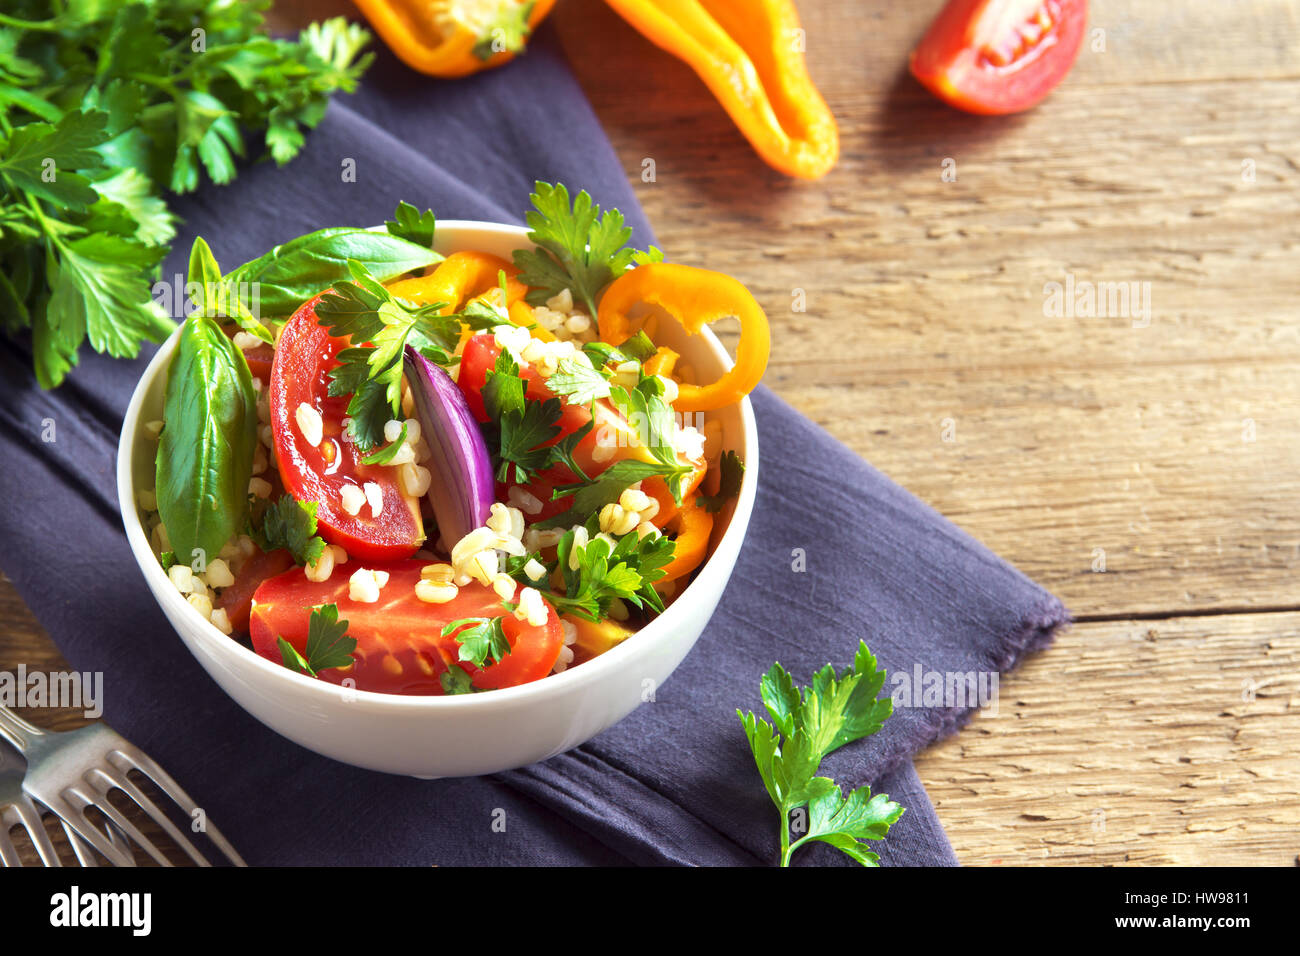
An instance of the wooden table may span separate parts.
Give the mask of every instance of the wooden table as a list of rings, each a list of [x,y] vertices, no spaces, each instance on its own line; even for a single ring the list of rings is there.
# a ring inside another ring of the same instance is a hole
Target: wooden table
[[[919,757],[918,768],[963,863],[1293,864],[1300,849],[1300,601],[1294,586],[1300,563],[1300,120],[1300,12],[1286,0],[1095,1],[1083,53],[1065,84],[1034,112],[1004,119],[967,117],[937,103],[905,74],[906,58],[940,1],[801,0],[810,69],[841,124],[842,161],[824,181],[791,182],[763,166],[689,69],[654,48],[595,0],[565,0],[554,15],[568,53],[670,258],[730,272],[746,282],[770,313],[776,348],[767,383],[886,473],[1061,596],[1078,622],[1001,684],[1000,708]],[[1150,292],[1150,317],[1048,315],[1046,283],[1080,283],[1135,282]],[[62,667],[59,657],[7,585],[0,587],[0,620],[8,625],[0,666]],[[654,182],[641,180],[645,158],[654,160]],[[800,289],[808,310],[791,309]]]

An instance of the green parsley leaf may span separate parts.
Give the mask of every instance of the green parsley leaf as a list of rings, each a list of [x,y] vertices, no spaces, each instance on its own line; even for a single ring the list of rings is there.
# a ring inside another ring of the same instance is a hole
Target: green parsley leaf
[[[709,513],[717,513],[727,501],[738,495],[743,479],[745,467],[743,460],[732,450],[727,450],[722,454],[719,464],[719,489],[716,495],[699,495],[696,499],[696,504]]]
[[[316,536],[317,527],[316,512],[319,505],[315,502],[302,502],[287,493],[267,506],[262,515],[259,525],[251,529],[250,536],[262,551],[267,552],[281,548],[287,549],[298,565],[314,564],[318,561],[326,545],[322,538]]]
[[[97,194],[81,171],[102,169],[105,161],[95,148],[108,139],[107,130],[108,114],[99,110],[73,110],[64,115],[56,124],[36,122],[17,127],[10,136],[0,157],[0,176],[13,187],[71,210],[84,210],[96,201]]]
[[[557,499],[573,493],[573,501],[568,510],[534,525],[539,529],[566,527],[585,523],[605,505],[617,501],[624,490],[637,482],[656,475],[670,476],[677,466],[668,466],[658,463],[649,463],[634,459],[624,459],[614,463],[589,482],[560,486],[553,490],[553,497]]]
[[[504,632],[501,617],[483,618],[461,618],[445,625],[440,633],[442,637],[453,636],[460,645],[459,660],[470,662],[477,667],[482,668],[498,662],[511,652],[511,646]]]
[[[558,423],[562,413],[562,403],[557,397],[541,401],[526,400],[522,414],[512,411],[505,412],[499,420],[499,439],[496,474],[497,481],[513,481],[518,484],[525,484],[532,480],[538,471],[546,467],[553,457],[550,447],[541,447],[556,437],[560,431]]]
[[[574,458],[574,453],[578,445],[594,427],[595,421],[594,416],[580,428],[561,439],[550,447],[551,457],[549,464],[561,464],[568,468],[580,482],[587,483],[591,481]]]
[[[526,397],[525,381],[519,374],[519,367],[507,350],[502,349],[498,355],[493,369],[488,372],[481,392],[489,422],[484,426],[485,440],[492,455],[497,480],[524,484],[532,480],[536,472],[548,466],[554,459],[551,447],[542,447],[560,433],[558,422],[563,411],[560,399],[531,400]]]
[[[674,548],[672,540],[663,536],[641,537],[634,533],[623,536],[612,549],[605,539],[596,536],[577,549],[577,569],[572,568],[570,563],[575,547],[575,533],[571,530],[562,537],[557,549],[557,561],[565,581],[565,594],[548,594],[548,598],[559,613],[570,613],[596,622],[605,617],[615,599],[626,601],[637,607],[663,611],[662,599],[652,585],[665,574],[664,568],[672,559]],[[529,586],[537,586],[528,580]]]
[[[309,618],[309,632],[305,647],[305,655],[299,652],[282,637],[277,637],[277,642],[282,655],[282,663],[290,669],[316,678],[322,670],[347,666],[351,663],[358,642],[347,634],[348,622],[338,620],[338,609],[336,603],[314,607]]]
[[[387,446],[359,460],[361,464],[370,465],[380,464],[385,465],[389,464],[406,442],[408,431],[407,425],[403,422],[398,438]]]
[[[618,348],[628,359],[643,363],[655,355],[658,349],[648,335],[643,331],[638,331],[635,335],[626,340]]]
[[[686,480],[693,470],[692,466],[679,463],[676,447],[672,443],[672,436],[677,426],[674,409],[663,397],[663,384],[657,376],[642,376],[634,389],[615,387],[611,389],[611,401],[622,413],[636,433],[641,444],[648,449],[661,465],[659,473],[664,476],[670,492],[677,503],[681,502]]]
[[[421,214],[415,206],[404,201],[400,201],[394,213],[394,219],[385,221],[386,230],[391,234],[423,246],[432,248],[435,236],[436,218],[432,210],[427,209]]]
[[[608,379],[589,362],[577,356],[566,356],[557,361],[557,371],[547,379],[547,385],[556,395],[564,398],[571,404],[589,405],[596,400],[610,396],[610,387]]]
[[[584,189],[570,203],[569,192],[563,184],[553,185],[538,181],[530,198],[535,209],[527,214],[528,238],[537,244],[536,250],[515,250],[514,263],[520,270],[519,279],[531,288],[526,298],[529,303],[538,305],[567,288],[584,304],[589,315],[597,316],[596,302],[603,288],[635,264],[662,261],[662,252],[653,247],[646,253],[625,247],[632,230],[625,226],[622,213],[613,209],[603,212]]]
[[[439,680],[444,693],[448,695],[454,695],[474,693],[479,689],[474,687],[471,676],[459,667],[450,667],[440,675]]]
[[[790,847],[790,852],[811,841],[824,842],[839,849],[864,866],[878,866],[879,855],[867,849],[865,840],[884,840],[891,825],[897,822],[904,812],[904,808],[884,794],[872,795],[870,786],[863,786],[855,790],[845,800],[839,787],[825,778],[819,778],[831,786],[821,788],[809,803],[809,832]]]
[[[863,841],[883,839],[904,810],[885,795],[872,796],[870,788],[863,786],[844,798],[837,783],[815,775],[823,757],[845,744],[877,732],[892,710],[891,698],[876,699],[886,677],[864,642],[859,643],[853,666],[837,673],[829,663],[815,674],[812,685],[801,690],[779,662],[773,665],[759,683],[761,696],[773,725],[751,713],[737,711],[764,785],[782,817],[780,866],[788,866],[793,851],[813,839],[833,845],[865,866],[875,865],[879,857],[865,848]],[[807,804],[810,820],[808,832],[795,842],[790,842],[789,813]]]

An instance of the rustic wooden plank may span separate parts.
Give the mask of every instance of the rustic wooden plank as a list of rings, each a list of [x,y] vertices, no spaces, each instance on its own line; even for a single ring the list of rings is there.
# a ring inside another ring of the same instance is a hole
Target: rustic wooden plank
[[[1300,613],[1278,613],[1078,624],[1001,683],[996,709],[983,710],[960,734],[926,751],[916,765],[961,860],[967,864],[1292,865],[1300,852],[1300,761],[1293,746],[1295,719],[1300,710]]]

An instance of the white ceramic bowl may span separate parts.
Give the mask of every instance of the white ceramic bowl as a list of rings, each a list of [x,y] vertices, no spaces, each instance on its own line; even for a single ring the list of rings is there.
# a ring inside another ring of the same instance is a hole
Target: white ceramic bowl
[[[753,508],[758,470],[757,431],[750,401],[707,415],[723,424],[724,447],[735,449],[748,464],[738,500],[719,515],[713,554],[666,612],[619,646],[566,672],[521,686],[474,695],[435,697],[390,695],[345,688],[298,674],[262,657],[221,632],[193,609],[170,583],[150,547],[137,504],[136,490],[153,489],[156,443],[144,434],[143,423],[161,418],[167,370],[178,337],[173,334],[149,364],[127,409],[120,439],[117,475],[119,501],[130,546],[148,585],[171,624],[208,674],[243,708],[274,731],[318,753],[359,767],[425,778],[486,774],[530,764],[578,746],[627,715],[672,673],[703,632],[733,570]],[[532,248],[522,227],[464,221],[440,221],[437,230],[437,251],[478,250],[508,258],[515,248]],[[710,330],[690,337],[673,322],[661,324],[656,339],[680,353],[705,378],[718,376],[732,363]]]

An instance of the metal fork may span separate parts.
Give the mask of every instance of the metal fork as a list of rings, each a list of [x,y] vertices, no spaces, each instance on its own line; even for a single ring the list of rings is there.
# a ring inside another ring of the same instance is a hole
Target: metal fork
[[[155,803],[127,775],[132,769],[143,773],[191,819],[199,808],[178,783],[151,758],[101,721],[70,732],[46,732],[0,705],[0,734],[22,753],[27,765],[21,788],[25,795],[44,805],[62,820],[77,851],[74,835],[119,867],[136,865],[127,840],[135,843],[163,867],[172,865],[159,847],[142,833],[108,798],[113,789],[121,790],[200,867],[212,864]],[[240,867],[246,863],[205,815],[205,833],[227,860]],[[93,806],[111,823],[107,833],[96,826],[85,813]],[[36,832],[27,815],[21,820],[36,843]],[[45,833],[37,813],[36,823],[42,837]],[[80,851],[77,858],[85,863]]]
[[[28,766],[22,754],[5,739],[0,738],[0,866],[22,866],[22,860],[9,834],[15,825],[22,825],[40,860],[47,867],[64,865],[42,824],[46,808],[34,802],[23,790],[23,780]],[[59,819],[78,862],[85,867],[98,867],[98,861],[87,845],[65,820]],[[111,839],[120,841],[120,836],[113,830]]]

